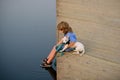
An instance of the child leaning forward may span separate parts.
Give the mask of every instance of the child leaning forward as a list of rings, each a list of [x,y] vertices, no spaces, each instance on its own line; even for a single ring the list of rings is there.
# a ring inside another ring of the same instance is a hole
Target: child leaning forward
[[[72,29],[67,22],[61,21],[63,22],[60,22],[57,26],[57,28],[59,32],[64,34],[64,38],[65,36],[68,40],[68,41],[65,45],[63,39],[63,38],[55,45],[49,54],[47,58],[43,59],[43,63],[40,65],[43,67],[51,67],[53,59],[55,58],[56,53],[64,48],[67,43],[67,48],[63,51],[70,51],[74,49],[74,45],[76,41],[77,43],[77,39],[76,36],[73,32]]]

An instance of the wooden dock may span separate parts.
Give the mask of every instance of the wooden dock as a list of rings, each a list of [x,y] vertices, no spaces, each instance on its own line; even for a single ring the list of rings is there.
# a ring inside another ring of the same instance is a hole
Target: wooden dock
[[[108,61],[97,58],[91,56],[86,54],[81,57],[81,56],[70,53],[65,53],[65,55],[61,57],[57,57],[57,80],[120,80],[120,64],[113,63]]]
[[[64,56],[60,57],[57,58],[57,80],[120,80],[120,1],[118,0],[58,0],[56,1],[57,5],[57,23],[61,22],[62,21],[67,21],[73,29],[73,30],[76,34],[79,41],[80,41],[84,44],[86,49],[86,53],[85,55],[81,57],[77,55],[74,55],[70,53],[66,53]],[[59,37],[60,38],[62,35],[59,36]]]

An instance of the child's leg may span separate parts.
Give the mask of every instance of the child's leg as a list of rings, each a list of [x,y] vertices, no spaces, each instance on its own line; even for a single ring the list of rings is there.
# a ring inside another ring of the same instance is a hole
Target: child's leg
[[[56,51],[55,47],[55,45],[49,54],[47,58],[48,60],[49,58],[52,54],[54,51],[55,49]]]
[[[47,64],[51,63],[54,58],[56,54],[56,50],[54,46],[50,53],[48,57],[47,63],[49,63]]]
[[[47,63],[53,62],[52,61],[54,58],[56,54],[56,52],[57,52],[62,49],[64,45],[63,44],[59,44],[61,45],[56,46],[55,45],[49,54],[47,58],[47,60],[48,58]]]
[[[64,44],[59,44],[58,46],[54,46],[50,53],[48,57],[48,59],[47,63],[53,62],[52,61],[54,58],[57,52],[61,50],[64,46]]]

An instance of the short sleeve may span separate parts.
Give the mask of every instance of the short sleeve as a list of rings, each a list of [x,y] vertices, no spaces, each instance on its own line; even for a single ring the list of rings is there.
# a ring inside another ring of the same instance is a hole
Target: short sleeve
[[[72,42],[76,42],[77,40],[76,35],[73,33],[68,33],[67,35],[71,43]]]

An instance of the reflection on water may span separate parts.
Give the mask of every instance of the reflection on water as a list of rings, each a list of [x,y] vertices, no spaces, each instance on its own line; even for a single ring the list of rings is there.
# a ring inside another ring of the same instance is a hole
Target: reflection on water
[[[48,71],[51,76],[53,79],[53,80],[57,80],[56,77],[56,70],[52,68],[54,67],[49,67],[47,68],[42,68],[47,71]],[[47,76],[47,75],[46,74],[46,76]]]

